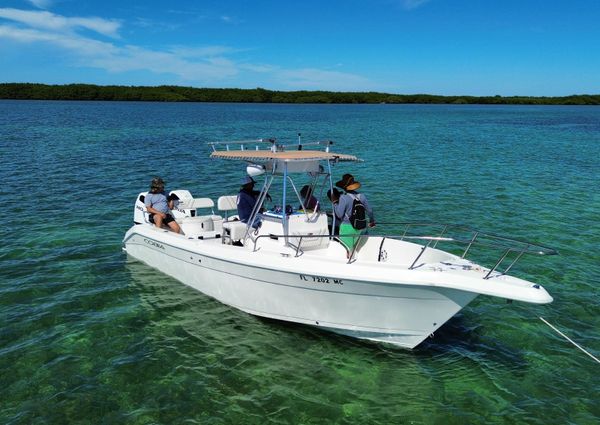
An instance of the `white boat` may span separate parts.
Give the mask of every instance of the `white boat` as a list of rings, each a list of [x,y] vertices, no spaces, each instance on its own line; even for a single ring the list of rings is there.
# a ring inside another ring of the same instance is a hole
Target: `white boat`
[[[459,226],[403,223],[399,235],[364,235],[351,255],[330,231],[335,226],[327,212],[325,191],[332,187],[332,169],[337,163],[359,161],[355,156],[330,152],[331,141],[280,146],[274,139],[253,141],[212,143],[212,158],[239,161],[246,165],[249,175],[261,174],[262,190],[249,224],[257,217],[262,223],[257,230],[236,220],[236,195],[224,195],[218,199],[216,215],[213,200],[208,198],[194,198],[188,190],[174,190],[181,202],[173,213],[184,234],[157,228],[149,222],[141,192],[136,200],[133,225],[126,233],[123,243],[127,254],[225,304],[254,315],[309,325],[344,335],[410,348],[414,348],[479,295],[538,304],[550,303],[553,299],[542,286],[507,274],[523,254],[555,255],[555,250],[535,244],[487,234]],[[296,181],[307,180],[322,203],[319,211],[306,211],[289,206],[303,206]],[[472,262],[468,257],[482,250],[499,249],[499,258],[490,269]],[[269,192],[277,200],[278,207],[260,210]],[[437,248],[446,244],[453,253]]]

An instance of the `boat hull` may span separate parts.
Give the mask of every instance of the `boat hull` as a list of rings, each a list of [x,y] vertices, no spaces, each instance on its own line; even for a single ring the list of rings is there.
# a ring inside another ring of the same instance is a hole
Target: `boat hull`
[[[253,315],[309,325],[348,336],[410,348],[414,348],[476,297],[477,293],[441,287],[411,284],[407,282],[378,282],[365,279],[348,279],[343,267],[353,267],[344,262],[334,263],[322,260],[323,268],[319,264],[303,269],[294,266],[295,257],[281,255],[282,264],[268,267],[258,261],[257,254],[243,248],[220,244],[219,241],[188,241],[162,231],[149,231],[135,225],[124,238],[125,249],[130,256],[223,303]],[[252,261],[254,253],[257,261]]]

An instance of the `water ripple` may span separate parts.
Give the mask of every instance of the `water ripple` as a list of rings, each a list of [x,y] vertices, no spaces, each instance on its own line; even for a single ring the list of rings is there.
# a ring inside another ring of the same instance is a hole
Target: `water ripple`
[[[250,105],[0,101],[2,203],[13,214],[0,248],[3,277],[0,287],[0,423],[188,423],[211,424],[250,423],[302,423],[529,424],[596,423],[599,417],[597,366],[537,319],[543,316],[595,354],[600,356],[600,252],[598,173],[600,166],[600,110],[587,107],[537,107],[421,105]],[[533,240],[558,248],[561,256],[539,260],[524,259],[514,273],[545,285],[555,298],[553,305],[536,306],[480,297],[412,352],[355,340],[306,327],[253,317],[221,304],[140,263],[129,261],[121,251],[121,238],[131,224],[132,200],[154,174],[164,175],[170,187],[189,187],[194,194],[216,198],[225,190],[235,193],[241,170],[236,164],[217,164],[208,158],[207,141],[253,137],[294,136],[300,130],[306,139],[336,139],[336,148],[366,159],[350,171],[358,177],[380,217],[399,222],[417,218],[467,224],[483,230]]]

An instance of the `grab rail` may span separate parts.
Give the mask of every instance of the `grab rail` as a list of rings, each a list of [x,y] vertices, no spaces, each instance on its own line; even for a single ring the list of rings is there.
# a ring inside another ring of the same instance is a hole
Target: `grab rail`
[[[510,264],[501,272],[497,276],[505,275],[520,259],[524,254],[547,255],[558,255],[558,250],[534,243],[483,232],[463,225],[413,222],[404,222],[402,223],[378,223],[378,225],[404,225],[405,229],[402,235],[374,234],[344,235],[344,237],[361,238],[368,238],[377,237],[382,238],[378,252],[378,262],[382,262],[385,239],[420,241],[426,242],[422,247],[420,251],[409,267],[411,270],[415,268],[418,261],[428,249],[434,249],[439,242],[449,242],[467,245],[461,256],[464,260],[474,245],[495,249],[502,249],[502,254],[483,279],[489,279],[511,253],[517,254]],[[289,244],[296,250],[295,257],[301,256],[304,252],[301,247],[304,238],[332,238],[329,234],[320,235],[308,234],[287,235],[290,238],[298,238],[298,244]],[[438,226],[443,228],[437,236],[423,235],[407,235],[410,227],[426,227]],[[444,236],[451,230],[459,230],[473,233],[468,239]],[[253,238],[254,246],[253,250],[257,251],[257,241],[262,238],[284,238],[286,235],[264,234]],[[354,256],[358,244],[355,244],[349,256],[348,263],[355,261]]]
[[[508,237],[496,235],[497,234],[483,232],[461,224],[449,224],[425,222],[378,222],[378,225],[404,226],[405,229],[402,237],[406,238],[408,231],[411,227],[435,227],[433,226],[443,227],[438,237],[443,236],[450,229],[472,232],[473,236],[469,241],[459,240],[455,241],[468,244],[463,255],[464,257],[472,245],[481,237],[485,237],[495,241],[508,242],[506,243],[525,245],[528,253],[536,253],[540,255],[555,255],[559,253],[554,249],[540,244]],[[488,244],[486,246],[492,246]]]
[[[286,143],[288,144],[279,143],[277,138],[261,138],[257,139],[224,141],[211,142],[207,143],[212,149],[213,153],[221,149],[228,151],[230,150],[230,145],[236,146],[241,150],[261,150],[259,146],[266,145],[270,145],[269,149],[273,151],[297,150],[301,150],[306,146],[324,146],[326,152],[329,152],[329,147],[335,143],[330,140],[315,141],[309,142],[301,142],[300,140],[296,143]]]
[[[431,248],[435,248],[441,240],[467,245],[461,256],[462,259],[466,259],[467,254],[474,245],[504,250],[495,264],[486,275],[483,279],[490,279],[492,275],[504,261],[510,253],[517,253],[516,257],[512,261],[499,275],[505,275],[517,262],[524,254],[549,255],[557,255],[558,251],[552,248],[539,244],[506,237],[480,231],[463,225],[422,222],[402,222],[400,223],[389,222],[378,224],[385,225],[399,225],[404,226],[404,231],[399,240],[410,239],[428,239],[427,237],[417,236],[407,236],[408,232],[411,227],[443,227],[437,239]],[[453,237],[442,237],[450,230],[455,230],[472,233],[471,237],[467,240]],[[429,240],[410,267],[410,269],[414,268],[418,260],[431,245],[432,240]],[[487,239],[487,242],[482,242],[481,239]],[[381,252],[383,244],[382,242],[380,249]]]

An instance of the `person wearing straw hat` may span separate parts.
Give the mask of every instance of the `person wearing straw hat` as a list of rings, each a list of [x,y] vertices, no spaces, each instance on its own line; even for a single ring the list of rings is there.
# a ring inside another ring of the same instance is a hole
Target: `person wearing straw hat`
[[[333,199],[334,209],[335,215],[341,219],[339,234],[340,234],[340,240],[348,249],[348,257],[360,239],[358,236],[366,231],[366,229],[357,229],[351,224],[350,219],[355,199],[360,201],[363,205],[369,218],[369,222],[368,227],[375,227],[375,219],[373,211],[369,204],[365,195],[356,191],[361,187],[361,183],[355,180],[351,174],[345,174],[340,181],[336,182],[335,186],[345,190],[346,193]]]
[[[149,221],[155,224],[156,227],[161,228],[163,224],[167,225],[171,230],[177,233],[181,231],[180,227],[171,214],[171,210],[174,206],[174,198],[168,197],[164,189],[165,187],[165,183],[162,178],[156,177],[152,179],[149,193],[145,197],[144,202],[149,215]]]

